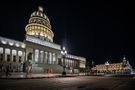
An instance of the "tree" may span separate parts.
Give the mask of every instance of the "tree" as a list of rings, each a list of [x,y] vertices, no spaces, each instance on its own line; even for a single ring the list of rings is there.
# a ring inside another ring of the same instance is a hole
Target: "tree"
[[[96,66],[94,61],[92,60],[91,66],[92,68]]]
[[[86,67],[89,67],[90,66],[90,62],[88,61],[86,61]]]

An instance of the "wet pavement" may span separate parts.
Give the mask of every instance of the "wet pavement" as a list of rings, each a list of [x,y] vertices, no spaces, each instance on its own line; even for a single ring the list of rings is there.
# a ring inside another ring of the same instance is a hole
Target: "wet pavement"
[[[135,78],[133,77],[116,77],[100,76],[77,76],[75,77],[64,77],[50,78],[34,79],[0,79],[0,90],[135,90]]]

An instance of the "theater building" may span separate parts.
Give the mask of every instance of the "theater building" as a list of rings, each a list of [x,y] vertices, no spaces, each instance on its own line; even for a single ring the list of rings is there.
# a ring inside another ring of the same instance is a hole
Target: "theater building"
[[[51,25],[49,19],[44,13],[43,8],[40,6],[39,6],[37,11],[34,11],[31,15],[27,25],[26,25],[25,29],[26,33],[25,38],[23,42],[7,38],[3,37],[0,37],[0,68],[1,72],[4,68],[4,66],[6,63],[10,63],[11,68],[15,70],[13,71],[23,71],[23,64],[28,61],[32,64],[32,72],[45,72],[49,69],[50,69],[54,72],[52,73],[61,73],[63,70],[63,65],[65,65],[67,74],[68,73],[79,73],[79,69],[84,68],[85,68],[86,58],[69,54],[66,54],[66,58],[64,59],[62,58],[61,49],[61,45],[59,45],[53,42],[54,34],[51,28]]]
[[[125,57],[124,57],[122,62],[118,63],[111,63],[107,62],[109,61],[105,62],[105,64],[96,65],[96,66],[92,68],[92,72],[93,71],[97,73],[111,74],[130,74],[132,72],[132,68],[128,60],[127,61]]]

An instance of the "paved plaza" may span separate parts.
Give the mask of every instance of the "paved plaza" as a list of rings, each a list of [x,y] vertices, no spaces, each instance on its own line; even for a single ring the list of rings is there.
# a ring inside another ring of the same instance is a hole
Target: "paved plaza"
[[[135,90],[135,78],[133,77],[118,77],[102,76],[77,76],[75,77],[65,77],[49,78],[32,79],[0,79],[0,90]]]

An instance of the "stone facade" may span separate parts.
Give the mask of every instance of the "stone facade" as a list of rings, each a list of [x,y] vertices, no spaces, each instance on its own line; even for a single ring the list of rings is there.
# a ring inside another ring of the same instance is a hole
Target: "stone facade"
[[[93,70],[91,71],[98,73],[112,74],[129,74],[133,71],[132,70],[131,64],[130,66],[128,59],[127,61],[125,57],[124,57],[122,62],[120,63],[111,63],[111,64],[107,62],[105,64],[97,65],[91,69]]]
[[[81,68],[85,68],[86,59],[83,57],[67,54],[65,60],[65,64],[64,63],[63,60],[61,52],[61,45],[60,45],[53,43],[53,40],[54,34],[51,29],[51,25],[49,20],[47,16],[44,14],[43,9],[42,7],[39,7],[38,11],[34,11],[31,15],[28,23],[25,28],[26,32],[26,37],[24,41],[22,42],[10,39],[4,37],[0,37],[0,71],[5,71],[6,64],[7,65],[8,65],[10,69],[10,71],[14,72],[27,71],[24,69],[26,69],[28,65],[32,65],[32,71],[35,72],[46,72],[50,71],[56,73],[61,73],[63,69],[63,65],[67,66],[66,67],[67,74],[74,71],[79,72],[80,67]]]

